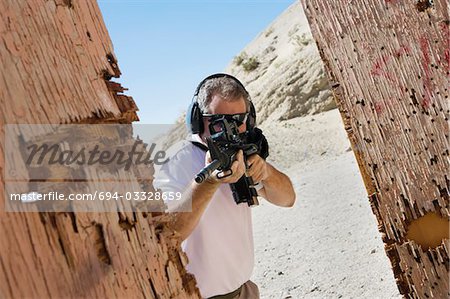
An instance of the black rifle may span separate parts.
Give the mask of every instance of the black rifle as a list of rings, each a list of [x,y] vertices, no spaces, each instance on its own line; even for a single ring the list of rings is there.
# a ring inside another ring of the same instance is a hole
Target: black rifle
[[[268,155],[268,144],[266,139],[259,128],[253,128],[243,133],[239,133],[238,128],[239,124],[223,115],[210,119],[209,128],[212,136],[206,138],[211,157],[212,162],[206,166],[196,175],[195,180],[197,183],[201,183],[211,175],[216,169],[223,172],[229,170],[236,157],[238,151],[243,150],[244,162],[246,163],[248,157],[254,154],[258,154],[265,160]],[[234,200],[238,204],[245,202],[250,206],[258,205],[257,194],[253,180],[244,174],[236,183],[230,184]],[[222,176],[216,175],[219,179],[233,174],[230,173]]]

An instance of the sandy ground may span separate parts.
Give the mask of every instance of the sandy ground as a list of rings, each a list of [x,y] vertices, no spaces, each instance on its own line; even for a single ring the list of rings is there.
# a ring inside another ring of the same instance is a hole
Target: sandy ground
[[[291,177],[296,191],[297,201],[294,207],[289,209],[277,207],[263,200],[259,207],[254,208],[253,217],[255,244],[255,267],[252,279],[260,286],[261,298],[401,298],[397,289],[389,261],[383,248],[375,217],[371,210],[365,189],[353,154],[349,149],[349,144],[338,111],[332,110],[316,115],[297,118],[263,127],[271,145],[271,161]]]

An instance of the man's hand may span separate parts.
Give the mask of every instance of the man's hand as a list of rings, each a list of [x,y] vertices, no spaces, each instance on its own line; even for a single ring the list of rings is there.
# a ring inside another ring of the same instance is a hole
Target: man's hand
[[[258,195],[263,197],[270,202],[276,205],[286,207],[292,207],[295,202],[295,192],[289,178],[283,173],[278,170],[258,155],[254,154],[247,159],[247,163],[250,167],[247,171],[247,175],[252,177],[253,181],[256,183],[263,181],[264,186],[258,190]]]
[[[258,155],[259,154],[254,154],[247,159],[247,164],[249,168],[247,171],[247,176],[253,177],[252,178],[255,183],[257,183],[267,179],[268,178],[270,174],[270,170],[265,160]]]
[[[207,180],[212,183],[235,183],[244,175],[246,168],[244,161],[243,155],[243,151],[239,150],[236,156],[236,160],[232,164],[230,169],[222,172],[222,171],[215,170]],[[205,158],[205,166],[212,162],[211,161],[210,152],[208,151]],[[218,173],[220,178],[216,177]],[[227,175],[230,173],[231,171],[231,175]]]

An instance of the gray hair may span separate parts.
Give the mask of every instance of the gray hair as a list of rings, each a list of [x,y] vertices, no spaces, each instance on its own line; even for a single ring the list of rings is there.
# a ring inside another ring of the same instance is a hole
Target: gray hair
[[[245,101],[247,109],[248,111],[250,98],[248,94],[241,84],[230,78],[226,77],[221,77],[217,78],[213,78],[206,81],[201,87],[198,94],[197,98],[197,102],[202,113],[207,113],[210,111],[208,109],[214,95],[218,95],[226,101],[235,101],[243,97]]]

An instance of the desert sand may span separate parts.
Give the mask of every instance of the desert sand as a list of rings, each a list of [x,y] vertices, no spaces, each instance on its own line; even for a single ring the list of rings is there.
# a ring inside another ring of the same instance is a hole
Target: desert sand
[[[344,129],[338,109],[261,126],[271,145],[268,161],[289,175],[295,188],[297,199],[293,208],[280,208],[262,199],[259,206],[253,208],[253,220],[255,247],[255,267],[252,278],[260,287],[261,298],[401,298],[396,286],[390,263],[385,253],[375,217],[371,209],[359,170]]]

